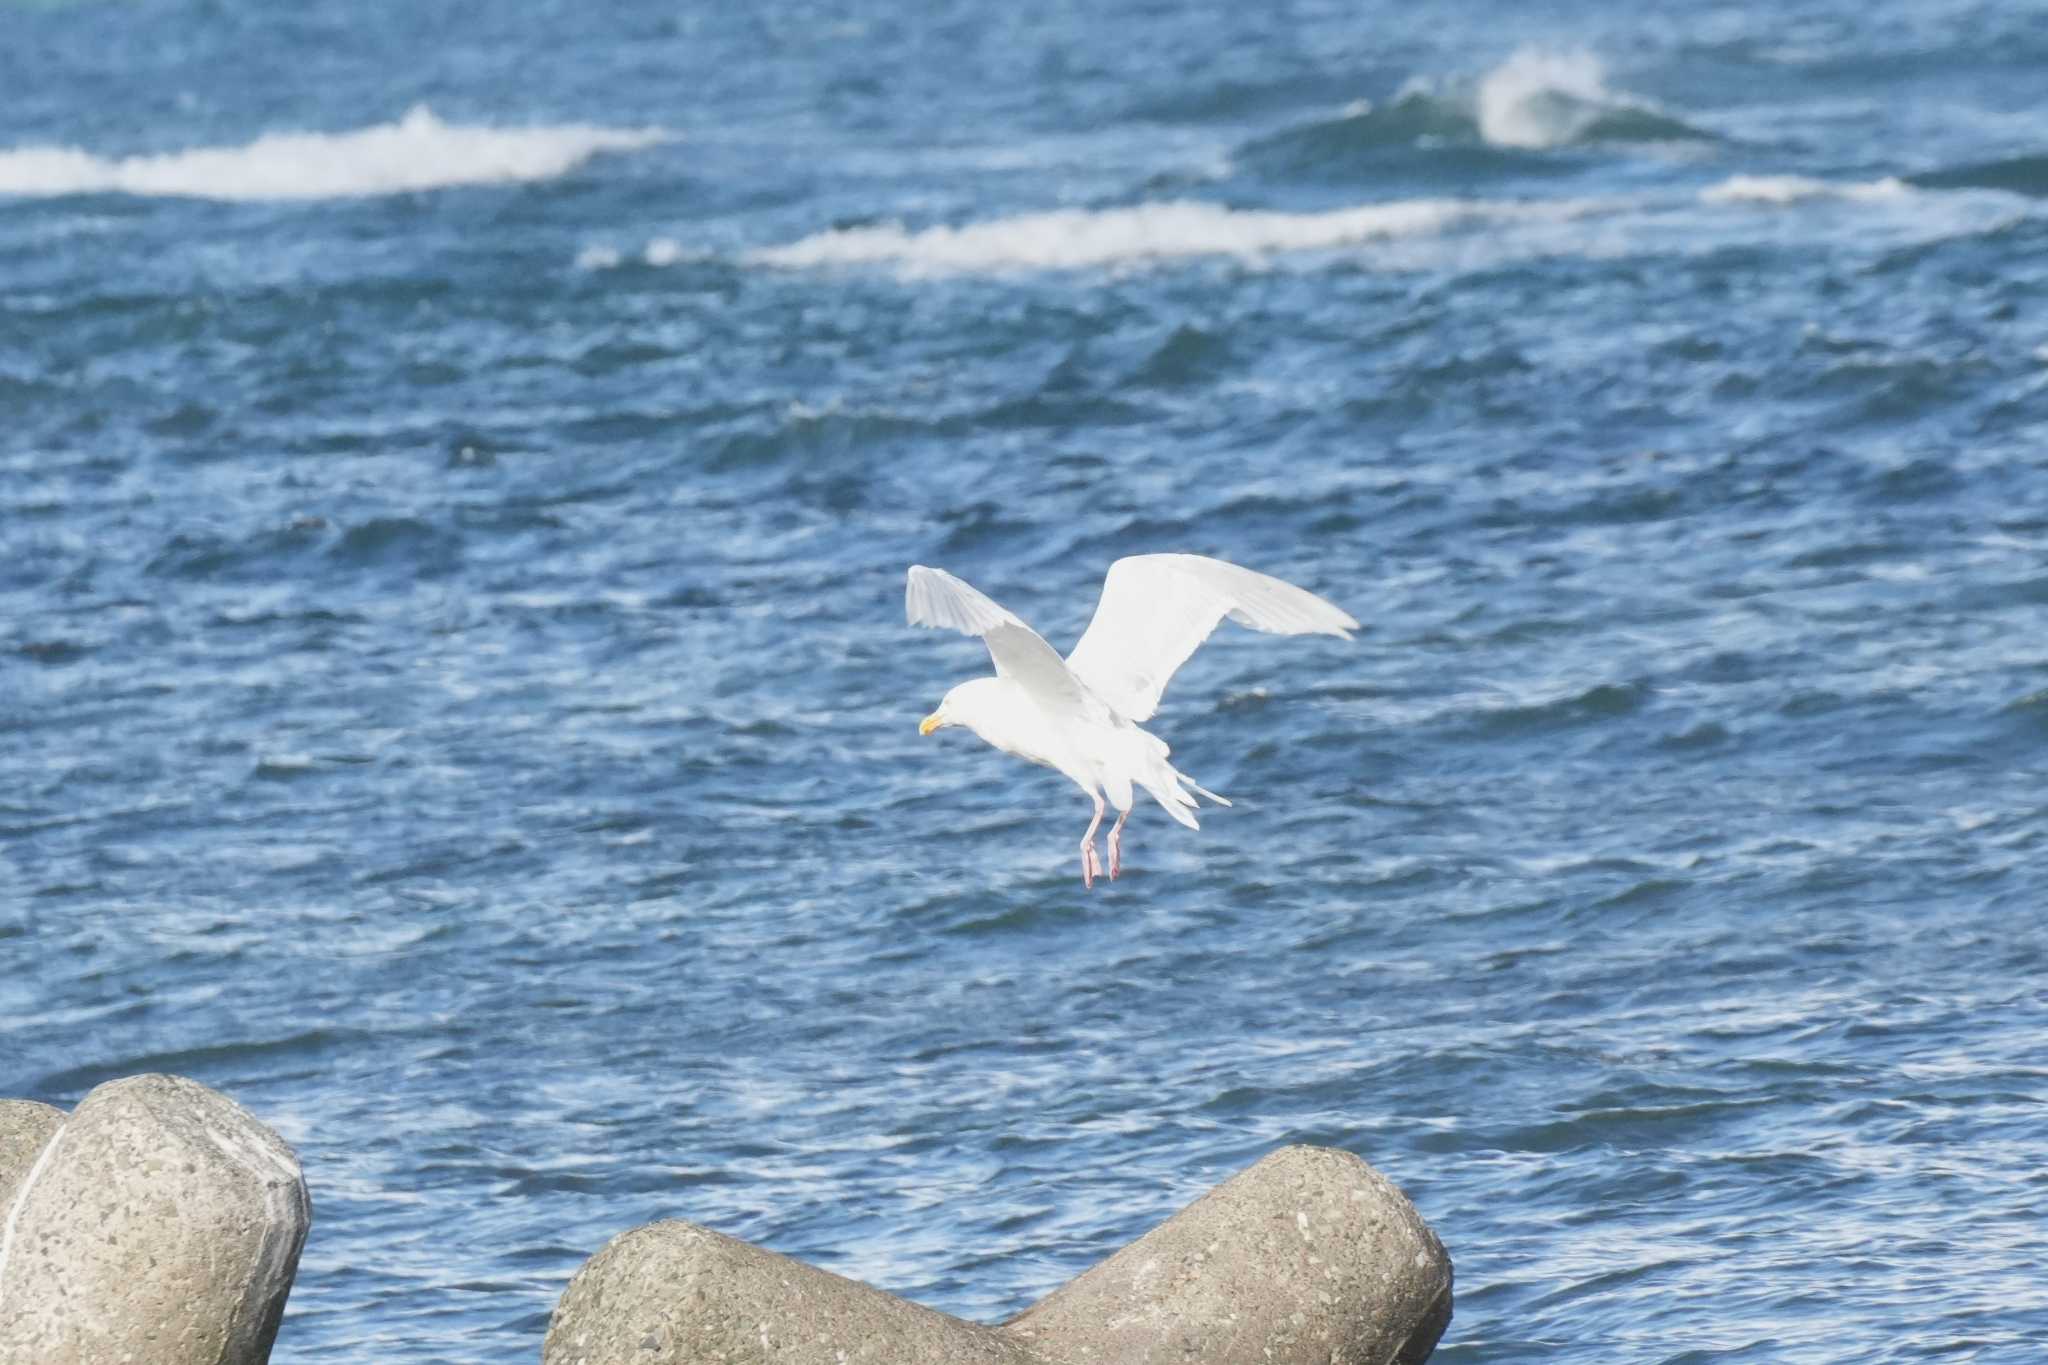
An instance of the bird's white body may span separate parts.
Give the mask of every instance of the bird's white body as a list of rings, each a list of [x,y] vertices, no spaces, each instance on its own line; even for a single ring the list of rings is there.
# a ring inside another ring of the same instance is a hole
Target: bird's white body
[[[1228,805],[1196,785],[1168,763],[1169,746],[1145,729],[1113,713],[1102,720],[1063,724],[1041,707],[1027,688],[1001,676],[971,680],[953,688],[939,706],[942,723],[966,727],[993,747],[1065,774],[1093,798],[1099,790],[1112,807],[1127,814],[1134,802],[1134,787],[1148,791],[1175,820],[1197,829],[1195,792]]]
[[[1121,833],[1138,788],[1148,792],[1178,822],[1197,829],[1197,796],[1228,805],[1169,764],[1169,746],[1138,724],[1151,717],[1172,674],[1225,617],[1257,630],[1283,634],[1320,633],[1347,636],[1359,623],[1332,604],[1300,588],[1227,562],[1190,555],[1145,555],[1117,560],[1111,567],[1095,616],[1072,652],[1063,659],[1022,620],[945,571],[915,565],[909,570],[905,601],[911,624],[949,627],[985,639],[998,674],[957,685],[920,727],[923,733],[950,726],[967,727],[993,747],[1064,773],[1095,801],[1095,815],[1082,842],[1083,878],[1090,886],[1099,869],[1093,842],[1107,801],[1121,813],[1109,836],[1109,876],[1119,873]]]

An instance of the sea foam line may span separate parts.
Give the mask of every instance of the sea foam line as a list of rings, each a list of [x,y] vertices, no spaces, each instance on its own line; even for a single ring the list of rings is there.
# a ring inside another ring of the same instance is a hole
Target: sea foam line
[[[0,151],[0,195],[36,197],[113,192],[149,197],[183,197],[228,200],[294,200],[370,196],[459,186],[543,180],[561,175],[598,153],[642,148],[670,139],[660,129],[620,129],[578,124],[501,127],[444,123],[422,104],[396,121],[341,133],[268,133],[242,146],[197,148],[155,155],[107,158],[70,146],[26,146]]]
[[[1703,209],[1715,210],[1723,228],[1703,219],[1701,230],[1726,231],[1751,209],[1793,209],[1815,201],[1852,203],[1881,211],[1892,205],[1921,202],[1922,192],[1895,178],[1833,181],[1801,176],[1737,174],[1699,189],[1628,196],[1506,200],[1447,198],[1387,201],[1306,214],[1239,208],[1204,201],[1172,200],[1101,209],[1057,209],[915,230],[893,221],[817,232],[786,244],[754,248],[731,258],[748,267],[789,270],[879,266],[913,277],[979,273],[1133,267],[1208,256],[1233,256],[1255,261],[1290,252],[1335,251],[1381,243],[1425,243],[1480,226],[1512,230],[1469,238],[1481,248],[1510,255],[1530,251],[1594,252],[1612,248],[1631,221],[1656,222]],[[657,236],[636,258],[653,267],[716,256]],[[611,245],[587,246],[575,260],[579,268],[603,271],[635,258]],[[1591,221],[1597,226],[1588,235],[1575,225]]]
[[[1784,205],[1819,199],[1832,199],[1864,202],[1903,198],[1916,192],[1896,176],[1872,181],[1830,181],[1794,174],[1737,174],[1701,191],[1699,197],[1703,203],[1745,203]]]
[[[857,265],[894,265],[915,273],[1080,269],[1202,255],[1261,257],[1276,253],[1335,249],[1382,240],[1431,235],[1490,221],[1570,218],[1592,210],[1595,200],[1485,202],[1467,199],[1426,199],[1385,202],[1314,213],[1237,209],[1202,201],[1176,200],[1105,209],[1060,209],[953,226],[943,225],[914,230],[892,223],[826,231],[780,246],[755,249],[742,257],[745,264],[793,269]]]

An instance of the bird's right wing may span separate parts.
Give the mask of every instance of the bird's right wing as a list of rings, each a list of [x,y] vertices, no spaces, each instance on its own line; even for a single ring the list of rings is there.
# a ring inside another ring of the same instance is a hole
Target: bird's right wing
[[[1297,586],[1225,561],[1188,554],[1154,554],[1122,558],[1112,563],[1093,619],[1065,662],[1093,693],[1130,720],[1140,723],[1153,715],[1172,675],[1225,617],[1251,629],[1278,634],[1321,633],[1347,637],[1360,623],[1330,602]]]
[[[909,624],[952,629],[984,639],[999,675],[1019,683],[1046,709],[1094,715],[1103,711],[1102,703],[1087,691],[1055,649],[1019,618],[965,582],[945,571],[915,564],[907,572],[906,607]]]

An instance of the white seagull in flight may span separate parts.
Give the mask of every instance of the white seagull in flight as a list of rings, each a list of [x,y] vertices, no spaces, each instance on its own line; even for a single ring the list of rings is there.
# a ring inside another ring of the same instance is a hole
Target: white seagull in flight
[[[997,674],[955,686],[918,728],[923,736],[949,726],[964,726],[997,749],[1057,770],[1080,786],[1094,802],[1094,815],[1080,844],[1084,886],[1103,873],[1094,842],[1108,800],[1120,813],[1108,836],[1108,877],[1119,876],[1121,832],[1132,808],[1134,787],[1142,787],[1179,823],[1198,829],[1196,795],[1229,805],[1168,764],[1169,747],[1138,724],[1153,717],[1169,679],[1224,618],[1265,633],[1349,635],[1360,623],[1332,603],[1289,583],[1224,561],[1190,554],[1156,554],[1119,558],[1109,569],[1093,620],[1066,659],[1019,618],[949,572],[916,564],[907,571],[906,606],[910,624],[951,628],[985,640]]]

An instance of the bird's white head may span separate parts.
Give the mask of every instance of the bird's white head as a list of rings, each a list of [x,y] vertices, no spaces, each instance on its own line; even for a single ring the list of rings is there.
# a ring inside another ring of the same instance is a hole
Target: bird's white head
[[[919,733],[927,736],[940,729],[955,726],[967,727],[992,743],[991,729],[1002,716],[1005,685],[1001,678],[987,677],[964,682],[951,689],[942,700],[936,710],[919,723]]]

